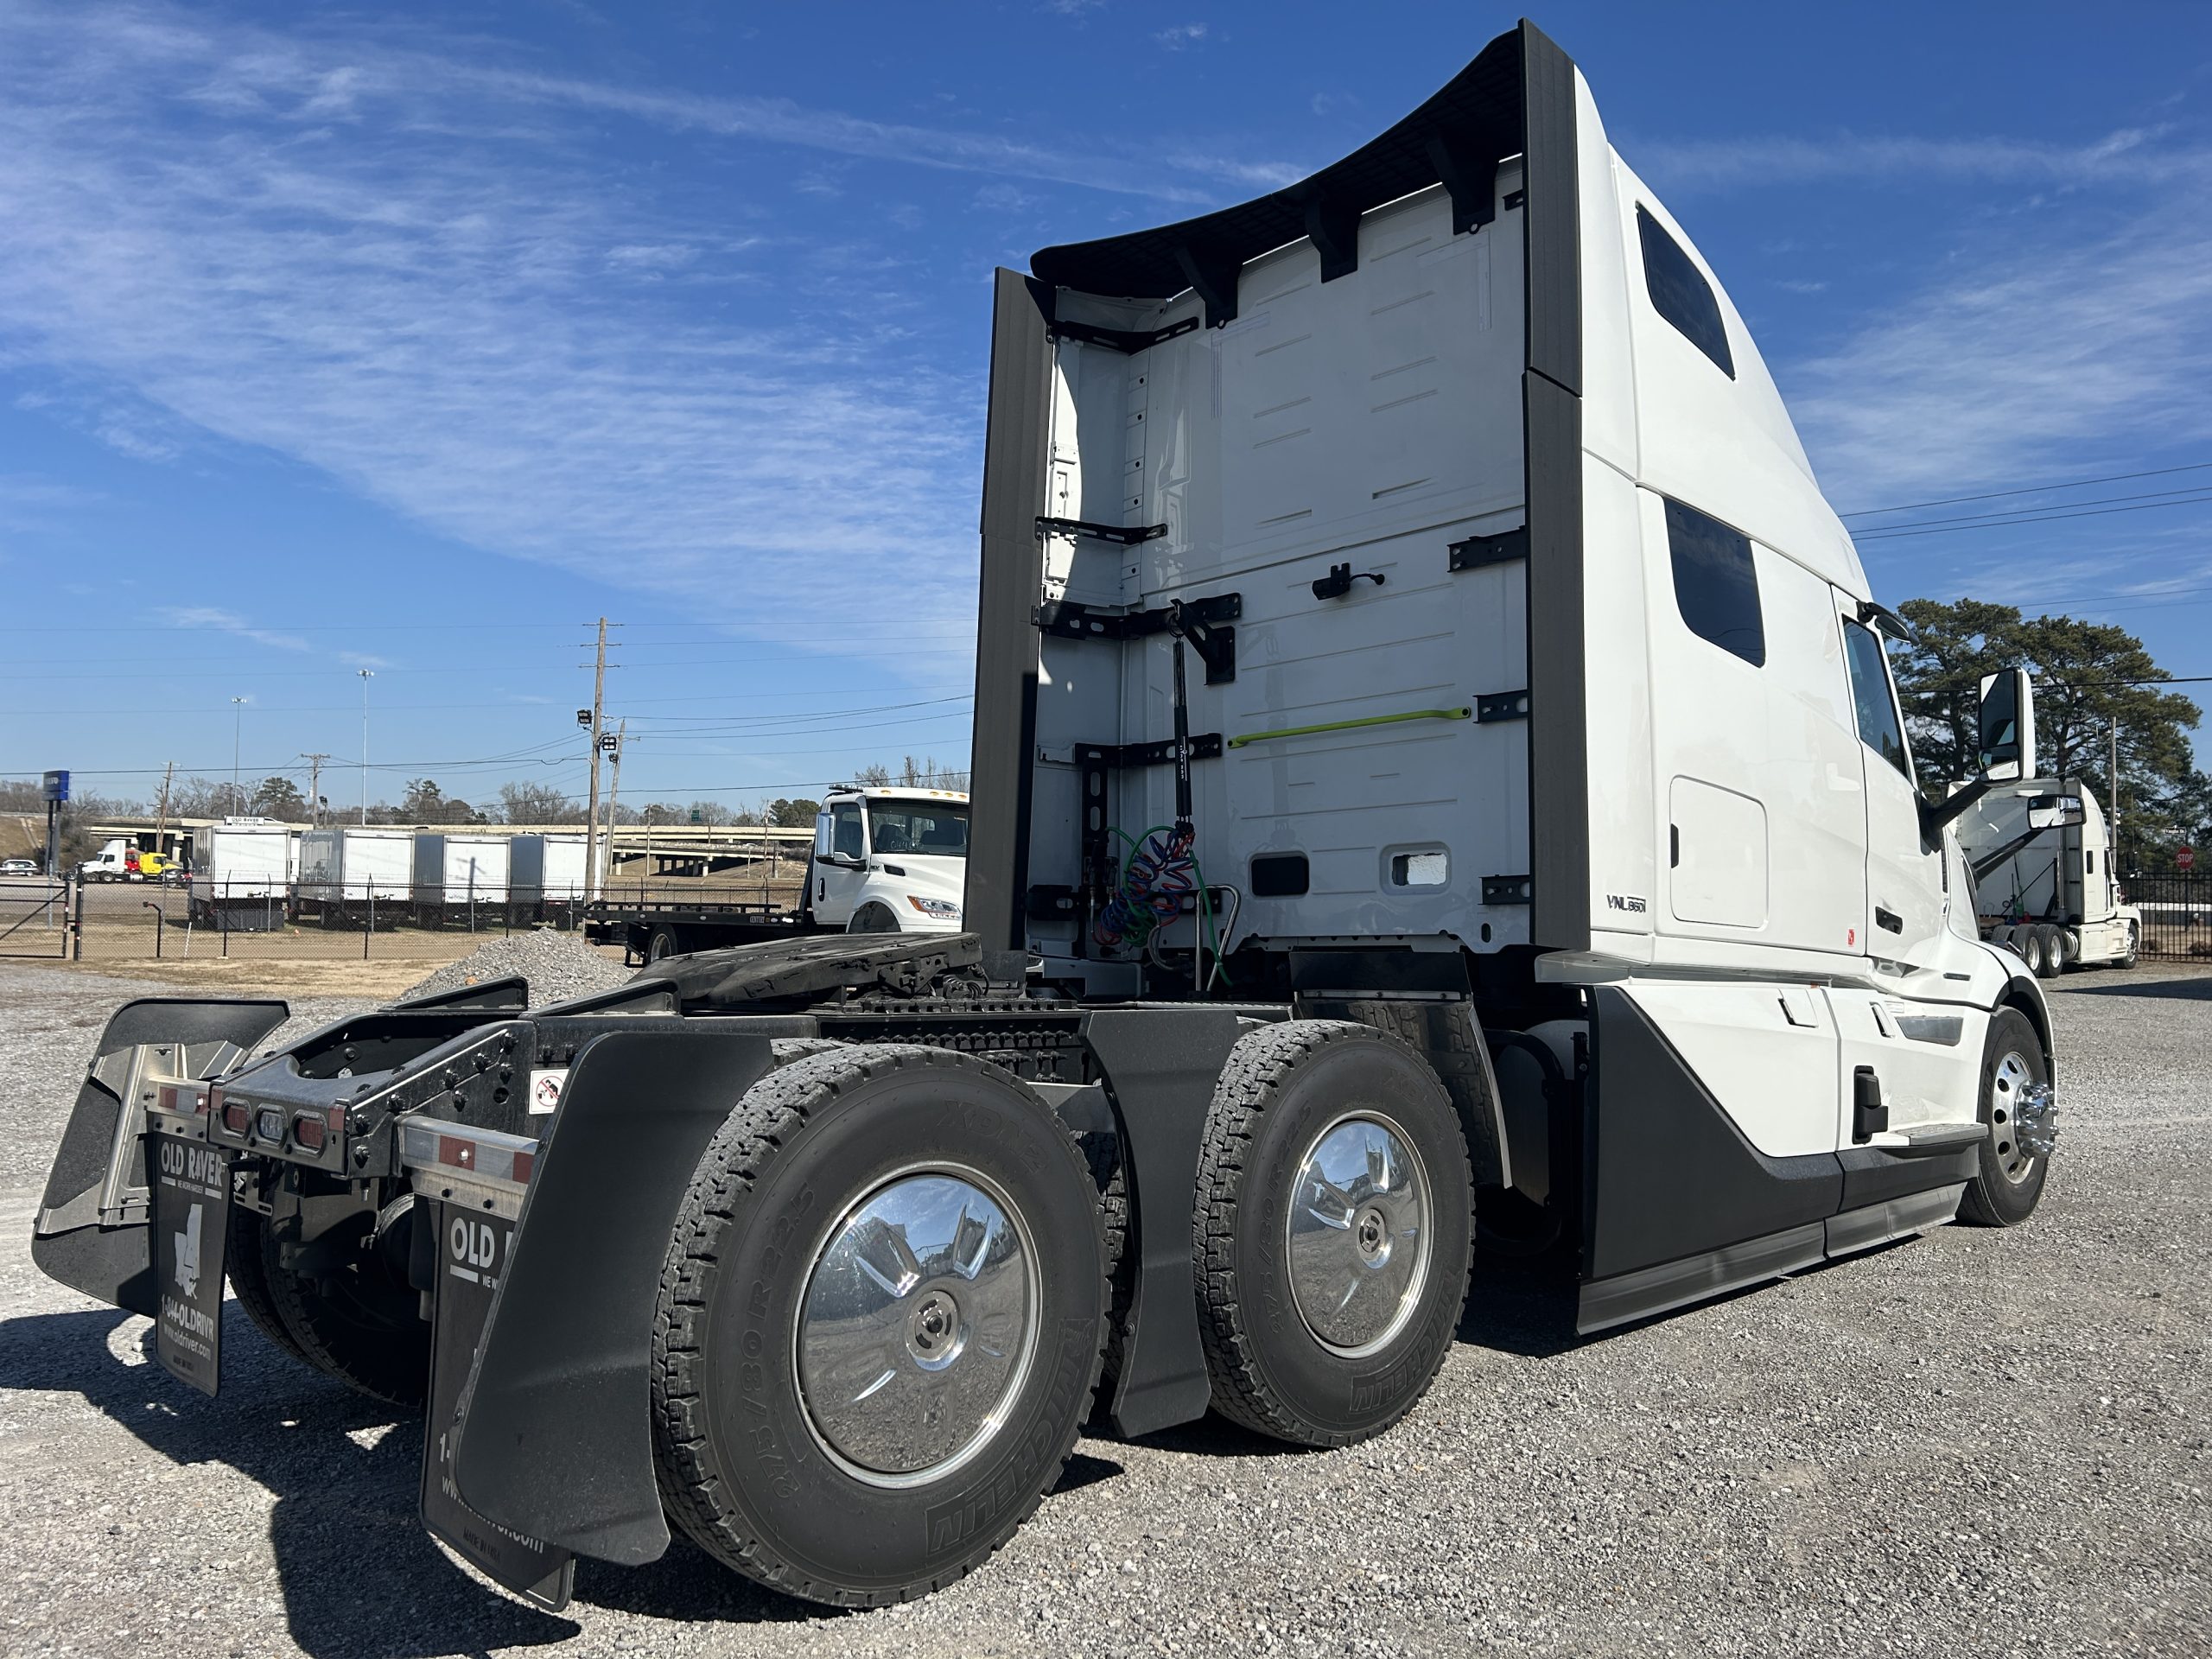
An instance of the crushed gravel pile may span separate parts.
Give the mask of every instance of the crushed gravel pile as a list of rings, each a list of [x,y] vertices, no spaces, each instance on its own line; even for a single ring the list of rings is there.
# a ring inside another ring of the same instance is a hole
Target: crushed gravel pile
[[[442,967],[402,994],[404,998],[456,989],[519,973],[528,978],[531,1007],[542,1006],[613,988],[632,977],[631,969],[601,955],[576,934],[543,929],[494,937],[471,955]]]

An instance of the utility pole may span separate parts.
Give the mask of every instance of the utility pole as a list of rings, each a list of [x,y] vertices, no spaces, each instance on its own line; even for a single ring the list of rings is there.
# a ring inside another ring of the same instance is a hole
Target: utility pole
[[[167,855],[166,823],[175,766],[172,761],[167,764],[157,805],[156,852]]]
[[[594,685],[588,730],[590,744],[587,841],[586,899],[597,896],[599,865],[598,818],[599,810],[601,757],[600,741],[602,718],[607,621],[603,615],[598,620],[594,670]]]
[[[619,822],[619,797],[621,765],[626,734],[626,716],[619,721],[611,752],[613,769],[607,808],[606,837],[607,867],[611,877],[613,864],[613,843]]]
[[[2118,774],[2117,746],[2117,713],[2109,721],[2110,755],[2108,781],[2110,804],[2108,815],[2108,831],[2111,840],[2111,849],[2107,858],[2117,855],[2119,846]]]
[[[322,762],[331,757],[327,753],[317,752],[303,754],[301,758],[309,760],[311,771],[309,798],[308,798],[310,826],[321,827],[321,798],[319,786],[320,772]]]
[[[240,736],[242,730],[242,708],[247,698],[235,696],[230,699],[234,707],[234,741],[232,808],[243,817],[246,807],[239,780]]]
[[[362,795],[360,814],[360,824],[366,826],[369,801],[369,682],[373,677],[372,671],[363,668],[357,671],[362,683],[362,711],[361,779]]]

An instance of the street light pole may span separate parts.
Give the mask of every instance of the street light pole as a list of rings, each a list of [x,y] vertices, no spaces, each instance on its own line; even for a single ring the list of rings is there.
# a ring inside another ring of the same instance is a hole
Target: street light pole
[[[243,696],[232,696],[231,700],[234,707],[233,801],[233,809],[243,816],[245,808],[240,783],[240,735],[242,728],[242,706],[247,699]]]
[[[373,677],[372,671],[363,668],[357,671],[362,683],[363,734],[361,755],[362,798],[360,823],[366,826],[369,799],[368,758],[369,746],[369,682]]]

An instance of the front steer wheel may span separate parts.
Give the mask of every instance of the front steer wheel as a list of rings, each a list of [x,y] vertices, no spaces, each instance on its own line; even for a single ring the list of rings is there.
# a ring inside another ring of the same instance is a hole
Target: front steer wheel
[[[1967,1185],[1959,1212],[1961,1218],[1983,1225],[2012,1226],[2028,1219],[2037,1205],[2048,1174],[2049,1157],[2035,1149],[2046,1133],[2049,1074],[2039,1038],[2032,1023],[2018,1008],[2000,1008],[1989,1023],[1981,1073],[1980,1118],[1989,1132],[1980,1147],[1978,1175]]]
[[[792,1595],[848,1607],[899,1602],[938,1589],[982,1563],[1033,1510],[1070,1453],[1096,1382],[1104,1335],[1106,1264],[1098,1194],[1075,1141],[1036,1094],[996,1065],[951,1052],[889,1046],[847,1047],[796,1060],[751,1088],[702,1155],[677,1222],[655,1319],[651,1414],[660,1485],[667,1512],[703,1550],[737,1571]]]

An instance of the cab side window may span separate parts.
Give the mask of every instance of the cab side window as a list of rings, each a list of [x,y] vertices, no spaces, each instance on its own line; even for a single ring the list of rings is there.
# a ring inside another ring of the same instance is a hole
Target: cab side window
[[[1883,648],[1878,636],[1859,622],[1844,619],[1845,642],[1859,732],[1865,744],[1890,763],[1910,782],[1913,779],[1897,705],[1886,671]]]
[[[838,855],[856,858],[864,857],[866,852],[861,810],[857,804],[840,804],[832,809],[832,850]]]
[[[1765,664],[1765,640],[1756,570],[1749,539],[1722,523],[1670,499],[1664,505],[1677,607],[1685,624],[1696,634],[1758,667]]]
[[[1656,311],[1733,380],[1732,356],[1719,309],[1712,288],[1690,257],[1645,208],[1638,205],[1637,222],[1648,293]]]

